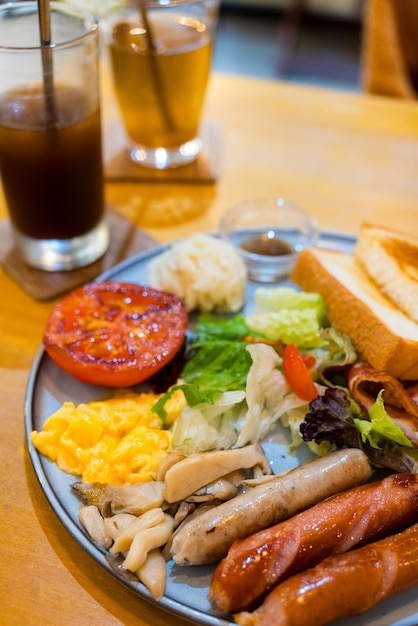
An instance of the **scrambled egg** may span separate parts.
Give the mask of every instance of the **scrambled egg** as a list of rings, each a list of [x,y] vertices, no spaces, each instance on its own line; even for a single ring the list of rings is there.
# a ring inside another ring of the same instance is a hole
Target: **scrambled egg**
[[[99,482],[115,484],[128,484],[147,481],[155,479],[158,465],[170,450],[172,443],[172,435],[170,430],[164,429],[161,418],[150,410],[160,396],[150,393],[128,393],[100,401],[95,401],[76,406],[71,402],[65,402],[62,407],[47,419],[41,432],[34,431],[30,434],[32,442],[39,451],[57,464],[60,469],[68,473],[81,476],[84,482]],[[164,407],[167,412],[166,425],[172,424],[186,405],[183,393],[178,389]]]

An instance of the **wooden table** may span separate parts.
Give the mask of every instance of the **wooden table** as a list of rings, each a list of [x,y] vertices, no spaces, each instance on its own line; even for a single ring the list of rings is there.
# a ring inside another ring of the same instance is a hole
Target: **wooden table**
[[[356,233],[362,220],[368,220],[418,234],[418,109],[417,104],[275,82],[266,82],[237,76],[213,75],[209,89],[204,118],[219,125],[222,139],[220,173],[217,184],[106,184],[107,200],[139,225],[147,227],[148,232],[163,243],[200,231],[215,230],[222,211],[235,202],[252,196],[281,196],[300,204],[317,216],[322,228]],[[23,418],[24,393],[29,369],[36,350],[40,343],[46,318],[53,304],[33,301],[0,268],[0,440],[3,483],[0,496],[1,546],[0,622],[8,626],[52,626],[113,625],[127,624],[138,626],[186,625],[185,621],[167,614],[134,596],[88,557],[57,520],[36,480],[25,448]],[[190,210],[193,219],[162,227],[138,210],[146,202],[157,201],[162,208],[174,200]],[[118,124],[117,113],[106,85],[105,130]],[[0,200],[0,217],[6,217],[5,200]]]

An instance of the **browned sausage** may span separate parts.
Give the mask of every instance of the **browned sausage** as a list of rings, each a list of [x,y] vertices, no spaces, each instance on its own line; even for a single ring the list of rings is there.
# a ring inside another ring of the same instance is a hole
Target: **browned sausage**
[[[412,587],[418,583],[418,523],[402,532],[342,555],[329,557],[315,567],[295,575],[278,585],[267,597],[263,604],[253,613],[240,613],[234,616],[236,623],[242,626],[318,626],[324,626],[335,620],[365,612],[386,598]]]
[[[226,558],[221,561],[214,573],[209,590],[209,598],[213,606],[225,612],[237,612],[254,607],[270,589],[289,576],[313,566],[329,556],[346,552],[352,548],[398,531],[418,521],[418,474],[396,474],[376,482],[360,486],[334,496],[287,520],[232,545]]]

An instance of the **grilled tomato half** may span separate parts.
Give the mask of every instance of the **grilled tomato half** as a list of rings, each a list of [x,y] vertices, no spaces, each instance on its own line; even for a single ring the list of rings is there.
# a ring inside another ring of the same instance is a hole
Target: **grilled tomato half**
[[[188,321],[186,309],[180,299],[171,294],[133,283],[106,281],[86,285],[73,291],[57,303],[47,322],[43,340],[44,346],[50,357],[65,371],[81,381],[92,384],[113,387],[128,387],[144,381],[163,368],[176,354],[184,342]]]

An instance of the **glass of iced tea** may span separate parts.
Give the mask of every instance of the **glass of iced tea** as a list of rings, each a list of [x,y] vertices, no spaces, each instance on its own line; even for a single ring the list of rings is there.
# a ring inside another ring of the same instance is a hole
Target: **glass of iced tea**
[[[104,198],[98,62],[98,20],[89,13],[65,3],[52,2],[50,6],[50,45],[41,42],[37,2],[26,1],[0,5],[0,173],[17,248],[24,260],[31,266],[48,271],[66,270],[87,265],[98,259],[107,249],[109,236],[104,217]]]
[[[199,130],[202,107],[211,67],[212,50],[220,0],[123,0],[119,3],[111,1],[109,11],[103,22],[103,28],[109,52],[115,90],[124,124],[130,143],[129,151],[132,160],[141,165],[152,168],[163,169],[185,165],[195,160],[201,149]]]

